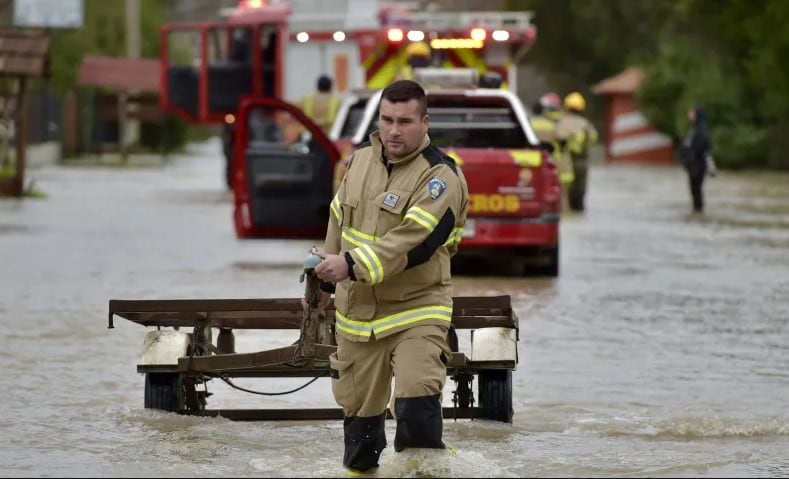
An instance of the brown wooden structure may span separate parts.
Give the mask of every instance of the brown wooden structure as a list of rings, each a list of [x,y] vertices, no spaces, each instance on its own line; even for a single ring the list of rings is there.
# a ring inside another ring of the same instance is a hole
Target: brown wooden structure
[[[24,183],[26,164],[27,124],[26,114],[27,108],[27,90],[29,78],[44,76],[47,72],[50,37],[40,33],[33,34],[20,31],[0,32],[0,77],[12,78],[14,90],[5,96],[2,106],[4,110],[0,114],[8,118],[15,118],[15,146],[16,152],[14,177],[8,178],[0,178],[0,193],[5,195],[21,197],[24,193]]]
[[[87,56],[83,58],[78,72],[77,85],[84,87],[95,87],[113,90],[114,93],[99,95],[97,105],[96,115],[100,122],[118,122],[119,126],[118,150],[125,156],[127,152],[123,146],[125,131],[130,120],[136,120],[141,122],[162,123],[166,117],[160,106],[160,63],[158,59]]]

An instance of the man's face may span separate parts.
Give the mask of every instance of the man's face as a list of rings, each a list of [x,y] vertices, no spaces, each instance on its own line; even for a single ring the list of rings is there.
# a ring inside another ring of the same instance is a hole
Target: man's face
[[[406,156],[416,150],[421,144],[428,129],[428,115],[420,115],[418,100],[413,99],[406,102],[391,102],[386,99],[382,99],[379,109],[379,118],[378,123],[379,131],[387,156],[394,157],[401,157]]]

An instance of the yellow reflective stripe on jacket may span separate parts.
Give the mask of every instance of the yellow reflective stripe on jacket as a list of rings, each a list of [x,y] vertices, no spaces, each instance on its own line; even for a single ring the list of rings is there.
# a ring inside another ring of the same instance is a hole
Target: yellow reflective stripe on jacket
[[[597,142],[597,132],[592,128],[587,129],[583,129],[577,132],[570,137],[567,142],[568,149],[572,154],[579,155],[583,154],[587,149],[589,145]]]
[[[572,154],[579,155],[583,153],[586,148],[587,136],[585,130],[580,130],[569,138],[567,142],[567,146],[569,150]]]
[[[555,122],[548,119],[540,116],[535,117],[531,118],[531,125],[536,134],[541,132],[546,133],[554,133],[556,129]]]
[[[379,238],[375,236],[366,234],[359,231],[353,228],[345,227],[342,231],[342,238],[346,240],[352,244],[358,247],[359,246],[370,244],[377,242]]]
[[[383,265],[378,257],[369,245],[364,244],[354,250],[357,254],[359,258],[367,269],[370,275],[371,280],[371,284],[376,284],[382,282],[384,278],[384,274]]]
[[[573,171],[570,171],[566,172],[561,172],[560,175],[560,182],[563,183],[572,183],[575,179]]]
[[[425,227],[430,233],[434,230],[438,224],[438,219],[433,215],[427,211],[417,206],[414,206],[407,211],[404,219],[410,219]]]
[[[450,150],[446,152],[447,155],[454,160],[456,165],[459,166],[463,166],[464,162],[463,160],[455,150],[450,149]]]
[[[463,227],[456,227],[450,234],[446,241],[442,246],[449,246],[456,243],[460,243],[462,239],[463,231]]]
[[[336,195],[330,204],[330,209],[335,218],[339,220],[340,218],[340,203],[339,199]]]
[[[452,307],[446,306],[426,306],[408,310],[388,316],[372,321],[361,321],[353,320],[343,315],[339,311],[335,311],[335,323],[337,328],[346,333],[363,337],[369,337],[373,332],[376,334],[395,328],[412,324],[424,320],[437,319],[450,323],[452,318]]]
[[[343,239],[358,247],[378,242],[380,238],[376,236],[366,234],[349,227],[344,227],[341,234]],[[452,232],[450,234],[447,240],[444,244],[445,246],[455,243],[459,243],[463,232],[463,227],[458,227]],[[435,224],[432,229],[425,225],[424,222],[416,218],[411,218],[430,230],[435,229]],[[332,204],[332,210],[334,213],[333,202]],[[339,217],[339,215],[335,212],[335,216]]]

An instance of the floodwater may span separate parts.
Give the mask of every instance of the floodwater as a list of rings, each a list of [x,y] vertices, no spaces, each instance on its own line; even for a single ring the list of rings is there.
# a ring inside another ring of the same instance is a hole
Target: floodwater
[[[392,420],[386,424],[390,446],[381,458],[381,476],[507,477],[540,476],[589,477],[789,477],[789,174],[723,173],[706,183],[708,212],[692,216],[685,175],[678,167],[592,165],[587,213],[562,218],[561,274],[559,278],[456,277],[456,295],[510,295],[520,320],[519,365],[514,374],[514,424],[467,420],[445,421],[445,437],[457,454],[394,454]],[[310,241],[237,240],[231,222],[231,197],[224,189],[219,146],[211,141],[156,167],[50,166],[28,171],[47,199],[0,200],[0,321],[3,400],[0,410],[0,476],[179,476],[343,476],[341,422],[236,422],[219,418],[186,417],[143,408],[144,377],[135,371],[146,328],[117,317],[115,329],[106,329],[109,299],[300,297],[304,289],[298,278]],[[294,394],[274,397],[255,395],[210,382],[209,408],[335,407],[326,378]],[[244,353],[290,344],[298,331],[238,331],[236,349]],[[289,390],[306,382],[302,379],[236,379],[242,387],[271,392]]]

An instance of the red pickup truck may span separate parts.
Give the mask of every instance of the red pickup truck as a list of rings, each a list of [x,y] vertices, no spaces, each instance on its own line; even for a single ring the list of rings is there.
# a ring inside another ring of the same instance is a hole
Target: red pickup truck
[[[549,276],[557,276],[559,272],[559,227],[561,202],[557,169],[548,152],[542,150],[528,120],[528,113],[517,96],[506,89],[473,87],[470,81],[456,87],[444,68],[436,78],[416,77],[427,89],[430,141],[445,151],[462,169],[468,182],[470,201],[468,218],[456,260],[458,264],[496,261],[506,267],[509,273],[526,274],[533,271]],[[314,219],[312,231],[299,230],[305,235],[289,235],[295,237],[320,237],[328,217],[327,175],[331,176],[332,192],[344,170],[343,158],[357,145],[366,141],[369,134],[377,129],[377,114],[380,92],[350,94],[340,110],[334,127],[329,136],[335,151],[319,155],[323,160],[302,162],[300,166],[282,156],[279,160],[260,158],[261,150],[252,155],[258,159],[250,161],[250,154],[242,154],[245,180],[241,187],[248,186],[247,198],[254,202],[258,198],[258,218],[267,210],[279,219],[303,224],[305,214]],[[284,230],[275,231],[255,219],[254,208],[248,208],[247,228],[239,228],[239,206],[237,202],[236,224],[239,236],[284,237]],[[303,196],[295,202],[272,201],[272,191],[304,193],[306,187],[321,192],[307,205]],[[308,129],[306,137],[313,143],[325,144],[326,139],[322,134]],[[286,157],[292,160],[294,156],[291,149]],[[313,151],[306,146],[301,146],[303,152]],[[268,168],[259,167],[266,162],[270,163]],[[270,188],[260,188],[267,182]]]

